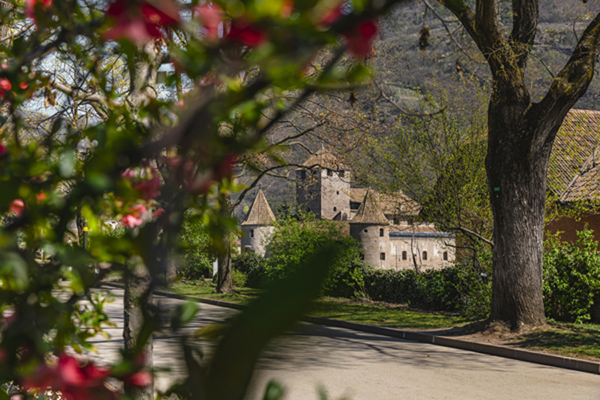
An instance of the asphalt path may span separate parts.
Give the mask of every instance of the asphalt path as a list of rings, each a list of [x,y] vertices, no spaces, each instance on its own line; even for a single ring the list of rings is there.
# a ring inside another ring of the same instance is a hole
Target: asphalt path
[[[338,328],[301,323],[294,330],[275,340],[266,348],[258,363],[248,399],[262,399],[267,382],[274,378],[285,386],[287,400],[318,400],[318,388],[323,388],[331,399],[577,399],[600,399],[600,375],[562,369],[456,349]],[[179,355],[178,339],[172,336],[156,334],[154,342],[154,367],[170,369],[157,375],[156,387],[163,390],[183,376],[185,369]],[[110,288],[115,301],[107,306],[107,312],[117,326],[106,330],[112,338],[109,342],[100,335],[92,340],[99,352],[89,356],[100,363],[115,361],[123,344],[122,290]],[[190,325],[189,329],[220,323],[234,315],[238,311],[201,303],[198,316]],[[180,302],[180,300],[156,296],[156,302],[167,310]],[[204,340],[201,344],[209,356],[216,343]]]

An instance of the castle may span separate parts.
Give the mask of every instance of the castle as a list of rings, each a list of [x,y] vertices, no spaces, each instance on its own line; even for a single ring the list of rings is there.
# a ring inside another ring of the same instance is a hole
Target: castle
[[[416,224],[408,221],[419,214],[420,206],[401,192],[391,196],[368,189],[351,187],[352,171],[334,156],[323,148],[307,160],[296,171],[296,200],[299,206],[321,218],[339,222],[347,232],[359,242],[364,254],[364,260],[370,265],[376,268],[400,270],[405,269],[414,269],[421,270],[444,267],[455,259],[454,244],[454,236],[448,233],[436,231],[433,225],[424,223]],[[273,224],[275,217],[261,189],[257,195],[246,218],[242,223],[242,250],[265,255],[265,244],[274,229]]]

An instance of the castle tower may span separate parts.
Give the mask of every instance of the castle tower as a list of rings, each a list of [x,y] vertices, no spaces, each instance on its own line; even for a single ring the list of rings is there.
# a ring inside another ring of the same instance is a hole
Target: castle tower
[[[351,236],[360,242],[364,255],[364,259],[366,263],[373,267],[387,269],[392,265],[391,256],[388,221],[378,206],[371,191],[368,190],[354,218],[349,222]]]
[[[296,200],[298,205],[304,206],[306,210],[314,213],[317,217],[327,219],[348,220],[350,213],[350,188],[351,170],[339,162],[335,156],[322,147],[318,152],[303,163],[303,167],[296,170]]]
[[[271,235],[274,229],[273,224],[276,219],[270,207],[262,190],[259,190],[245,221],[241,223],[242,231],[242,237],[241,242],[242,252],[250,251],[258,254],[264,256],[266,250],[263,241]]]

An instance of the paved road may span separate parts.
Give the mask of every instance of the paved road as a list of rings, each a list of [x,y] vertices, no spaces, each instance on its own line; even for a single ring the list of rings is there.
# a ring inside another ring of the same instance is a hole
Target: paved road
[[[275,341],[267,348],[259,363],[254,381],[254,388],[248,399],[261,399],[265,385],[271,379],[276,379],[285,385],[288,400],[318,399],[317,388],[323,386],[331,399],[437,399],[600,399],[600,375],[578,372],[438,346],[348,330],[301,323],[294,331]],[[159,335],[155,340],[155,366],[171,368],[171,372],[160,374],[156,385],[162,389],[181,376],[181,364],[178,360],[177,338]],[[107,330],[112,337],[110,342],[99,336],[95,341],[100,353],[91,357],[106,361],[116,358],[122,342],[122,290],[111,290],[116,299],[107,310],[118,327]],[[235,314],[234,310],[202,304],[198,318],[191,324],[194,328],[221,321]],[[178,300],[157,296],[157,301],[167,307],[176,304]],[[209,353],[214,344],[206,341],[203,345]]]

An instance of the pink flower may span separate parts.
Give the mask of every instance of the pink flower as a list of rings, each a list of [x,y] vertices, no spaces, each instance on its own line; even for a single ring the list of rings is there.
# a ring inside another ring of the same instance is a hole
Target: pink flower
[[[6,152],[6,146],[2,143],[0,143],[0,156],[3,156]]]
[[[348,48],[353,55],[359,57],[366,57],[371,50],[371,44],[378,31],[377,25],[373,19],[368,19],[359,23],[357,27],[350,32],[344,33],[343,35],[347,42]]]
[[[227,36],[231,41],[238,42],[249,47],[257,47],[262,44],[267,40],[267,34],[261,29],[255,25],[245,20],[232,20],[230,31]]]
[[[0,81],[0,89],[4,90],[2,91],[7,91],[11,90],[12,86],[10,82],[7,78],[1,78]]]
[[[152,374],[147,371],[140,371],[136,373],[135,373],[130,376],[125,378],[125,382],[130,384],[134,386],[138,386],[142,387],[151,385],[153,380]]]
[[[115,0],[109,7],[106,13],[113,21],[113,26],[105,35],[105,39],[110,40],[127,39],[135,43],[145,43],[152,39],[159,38],[162,36],[161,27],[176,26],[179,22],[179,13],[175,5],[170,1],[160,1],[160,9],[143,0],[139,1]]]
[[[160,208],[155,211],[154,211],[153,215],[154,217],[158,217],[164,213],[166,211],[162,208]]]
[[[104,383],[108,375],[107,371],[99,368],[91,363],[82,365],[76,358],[62,354],[59,358],[58,364],[54,367],[49,367],[44,364],[39,367],[29,376],[25,377],[23,386],[27,390],[35,388],[44,390],[48,387],[60,392],[66,400],[103,399],[111,400],[117,398],[116,394],[105,387]]]
[[[127,168],[121,175],[122,177],[129,180],[134,179],[136,176],[136,174],[134,170]]]
[[[218,5],[205,3],[196,6],[195,10],[201,23],[206,31],[206,35],[207,39],[212,40],[218,39],[218,34],[219,26],[222,21],[222,10]]]
[[[137,226],[141,225],[143,221],[142,219],[131,214],[128,214],[121,220],[121,224],[126,227],[130,228],[134,228]]]
[[[160,195],[160,190],[161,182],[159,176],[154,176],[149,181],[145,181],[138,184],[133,187],[142,193],[140,197],[144,200],[150,200],[155,198]]]
[[[36,8],[40,7],[39,8],[41,12],[47,9],[52,6],[52,0],[25,0],[25,12],[28,17],[34,20],[36,26],[38,22],[36,16]]]
[[[137,216],[141,216],[147,213],[147,208],[142,204],[138,204],[130,208],[130,212],[134,215]]]
[[[36,201],[39,203],[44,201],[48,198],[47,197],[46,193],[42,192],[41,192],[37,194],[36,195]]]
[[[25,81],[22,81],[19,85],[19,87],[23,90],[27,89],[28,85],[29,84]]]
[[[9,211],[15,213],[19,216],[21,216],[25,207],[24,201],[20,199],[14,199],[9,208]]]
[[[343,3],[341,2],[321,16],[319,23],[321,25],[327,26],[331,25],[337,21],[337,20],[343,16]]]

